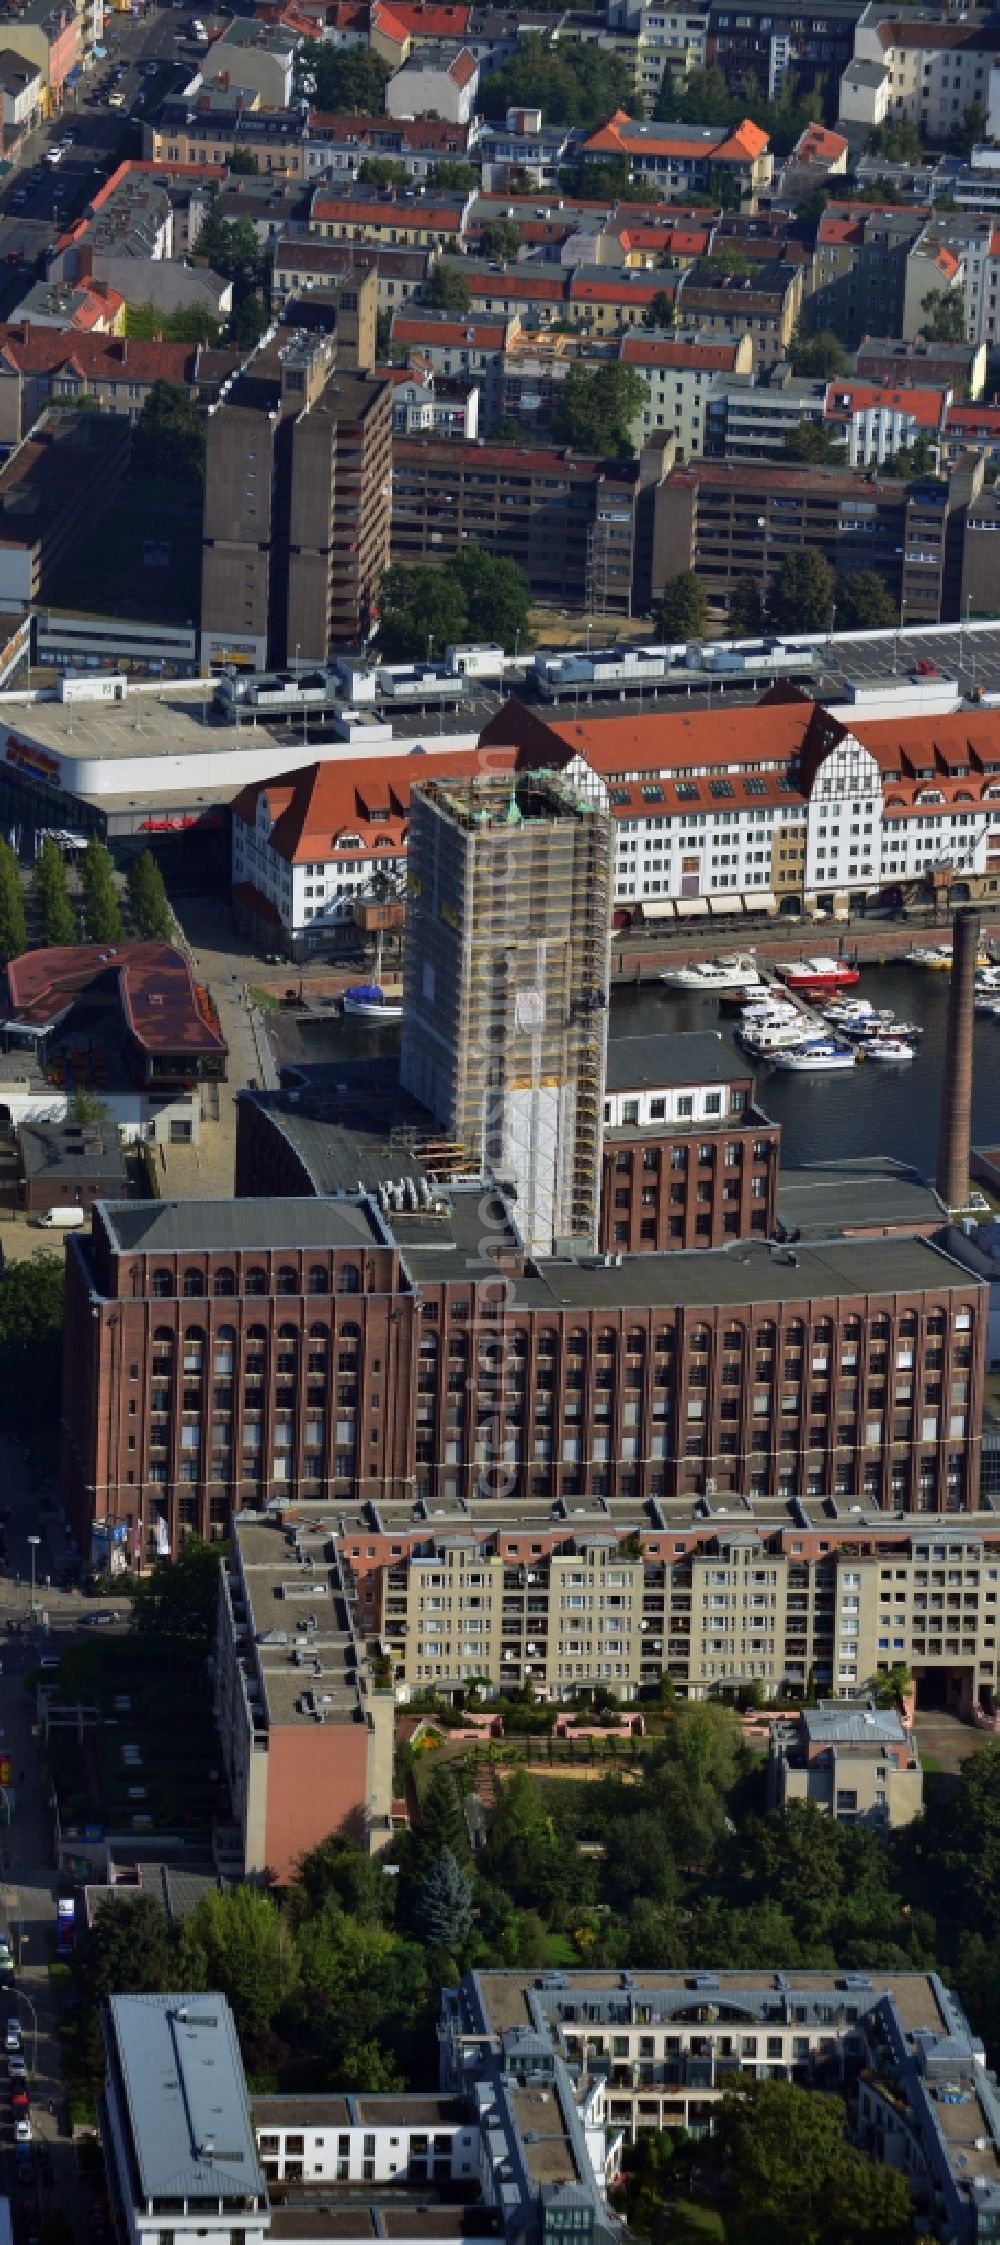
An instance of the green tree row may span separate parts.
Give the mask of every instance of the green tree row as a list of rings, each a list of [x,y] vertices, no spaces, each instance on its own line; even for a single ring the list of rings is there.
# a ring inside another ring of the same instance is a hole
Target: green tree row
[[[511,559],[493,556],[472,542],[443,567],[393,564],[382,579],[379,634],[379,644],[385,659],[442,658],[446,645],[482,641],[501,645],[509,652],[532,645],[529,591],[522,571]]]
[[[148,848],[133,862],[128,875],[128,893],[133,922],[138,934],[145,939],[169,941],[173,933],[171,916],[161,871],[152,853]]]
[[[726,626],[729,637],[752,637],[765,630],[781,633],[828,632],[833,624],[843,630],[890,629],[899,622],[898,610],[881,576],[875,570],[860,570],[837,576],[823,555],[803,547],[785,554],[769,592],[764,590],[757,578],[739,577],[731,592]],[[703,581],[693,572],[682,572],[667,580],[657,613],[658,632],[667,640],[696,639],[705,635],[709,621],[709,601]]]

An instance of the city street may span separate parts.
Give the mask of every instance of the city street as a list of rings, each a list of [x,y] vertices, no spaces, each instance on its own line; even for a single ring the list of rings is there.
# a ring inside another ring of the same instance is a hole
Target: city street
[[[48,1583],[72,1555],[57,1509],[41,1509],[24,1451],[7,1437],[0,1437],[0,1492],[10,1516],[6,1525],[8,1555],[0,1581],[0,1752],[10,1757],[14,1815],[0,1838],[2,1918],[18,1960],[16,1992],[0,1995],[0,2017],[19,2016],[28,2069],[41,2217],[57,2205],[68,2214],[79,2237],[90,2233],[97,2201],[92,2185],[80,2177],[61,2085],[55,2002],[48,1970],[56,1907],[52,1819],[35,1733],[35,1704],[24,1688],[24,1673],[37,1665],[39,1652],[56,1651],[96,1602]],[[30,1620],[30,1534],[41,1538],[36,1548],[36,1605],[49,1615],[49,1629],[36,1638],[8,1633],[7,1622]],[[12,2194],[22,2237],[36,2231],[32,2202],[16,2189]],[[0,2129],[4,2168],[12,2170],[10,2119],[5,2113]]]
[[[188,21],[166,0],[161,0],[143,17],[115,13],[107,15],[106,58],[67,92],[64,108],[24,142],[14,159],[15,168],[0,186],[0,317],[9,320],[35,273],[69,221],[81,214],[117,160],[141,153],[141,107],[158,103],[173,84],[183,84],[197,65],[196,49],[178,34]],[[71,136],[72,145],[57,167],[46,162],[47,151]],[[122,109],[108,107],[108,96],[115,84],[125,103]]]

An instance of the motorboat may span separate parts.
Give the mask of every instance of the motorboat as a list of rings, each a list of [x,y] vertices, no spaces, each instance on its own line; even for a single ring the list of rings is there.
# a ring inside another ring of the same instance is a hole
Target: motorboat
[[[793,1011],[787,1016],[778,1016],[741,1025],[735,1032],[737,1040],[748,1054],[754,1057],[764,1057],[772,1053],[796,1047],[806,1041],[810,1033],[801,1016]]]
[[[1000,995],[1000,965],[992,963],[976,969],[974,981],[977,993],[984,994],[991,993]]]
[[[342,1008],[345,1015],[373,1020],[390,1021],[400,1020],[403,1016],[403,1006],[387,999],[379,984],[364,984],[350,987],[343,993]]]
[[[993,994],[985,994],[975,999],[975,1012],[980,1015],[995,1018],[1000,1018],[1000,992]]]
[[[833,992],[856,985],[860,978],[858,968],[847,961],[830,957],[809,957],[791,963],[787,966],[778,966],[776,970],[780,978],[788,989],[804,995],[829,991]]]
[[[915,1046],[900,1034],[886,1033],[866,1039],[860,1045],[861,1055],[867,1060],[882,1062],[910,1062],[916,1057]]]
[[[737,953],[660,971],[659,979],[669,986],[690,992],[712,995],[760,988],[763,981],[753,953]]]
[[[774,1055],[774,1066],[785,1071],[806,1073],[837,1071],[853,1067],[857,1058],[853,1047],[830,1040],[820,1039],[803,1041],[795,1048]]]

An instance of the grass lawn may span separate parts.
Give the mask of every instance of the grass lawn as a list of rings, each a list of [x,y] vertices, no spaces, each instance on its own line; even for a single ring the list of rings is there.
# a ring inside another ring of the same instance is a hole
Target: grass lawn
[[[716,2210],[691,2200],[676,2200],[665,2212],[661,2237],[671,2245],[710,2245],[724,2245],[725,2231],[721,2216]]]
[[[57,586],[52,606],[181,624],[196,620],[199,613],[202,529],[201,487],[177,485],[146,477],[133,477]],[[144,551],[147,540],[170,544],[169,566],[146,566]]]

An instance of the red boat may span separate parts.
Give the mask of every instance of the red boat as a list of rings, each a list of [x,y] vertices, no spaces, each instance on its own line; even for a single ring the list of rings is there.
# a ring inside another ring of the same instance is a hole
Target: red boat
[[[858,968],[843,960],[825,957],[813,957],[799,960],[787,966],[779,965],[776,969],[777,974],[789,989],[806,996],[841,990],[857,984],[860,978]]]

